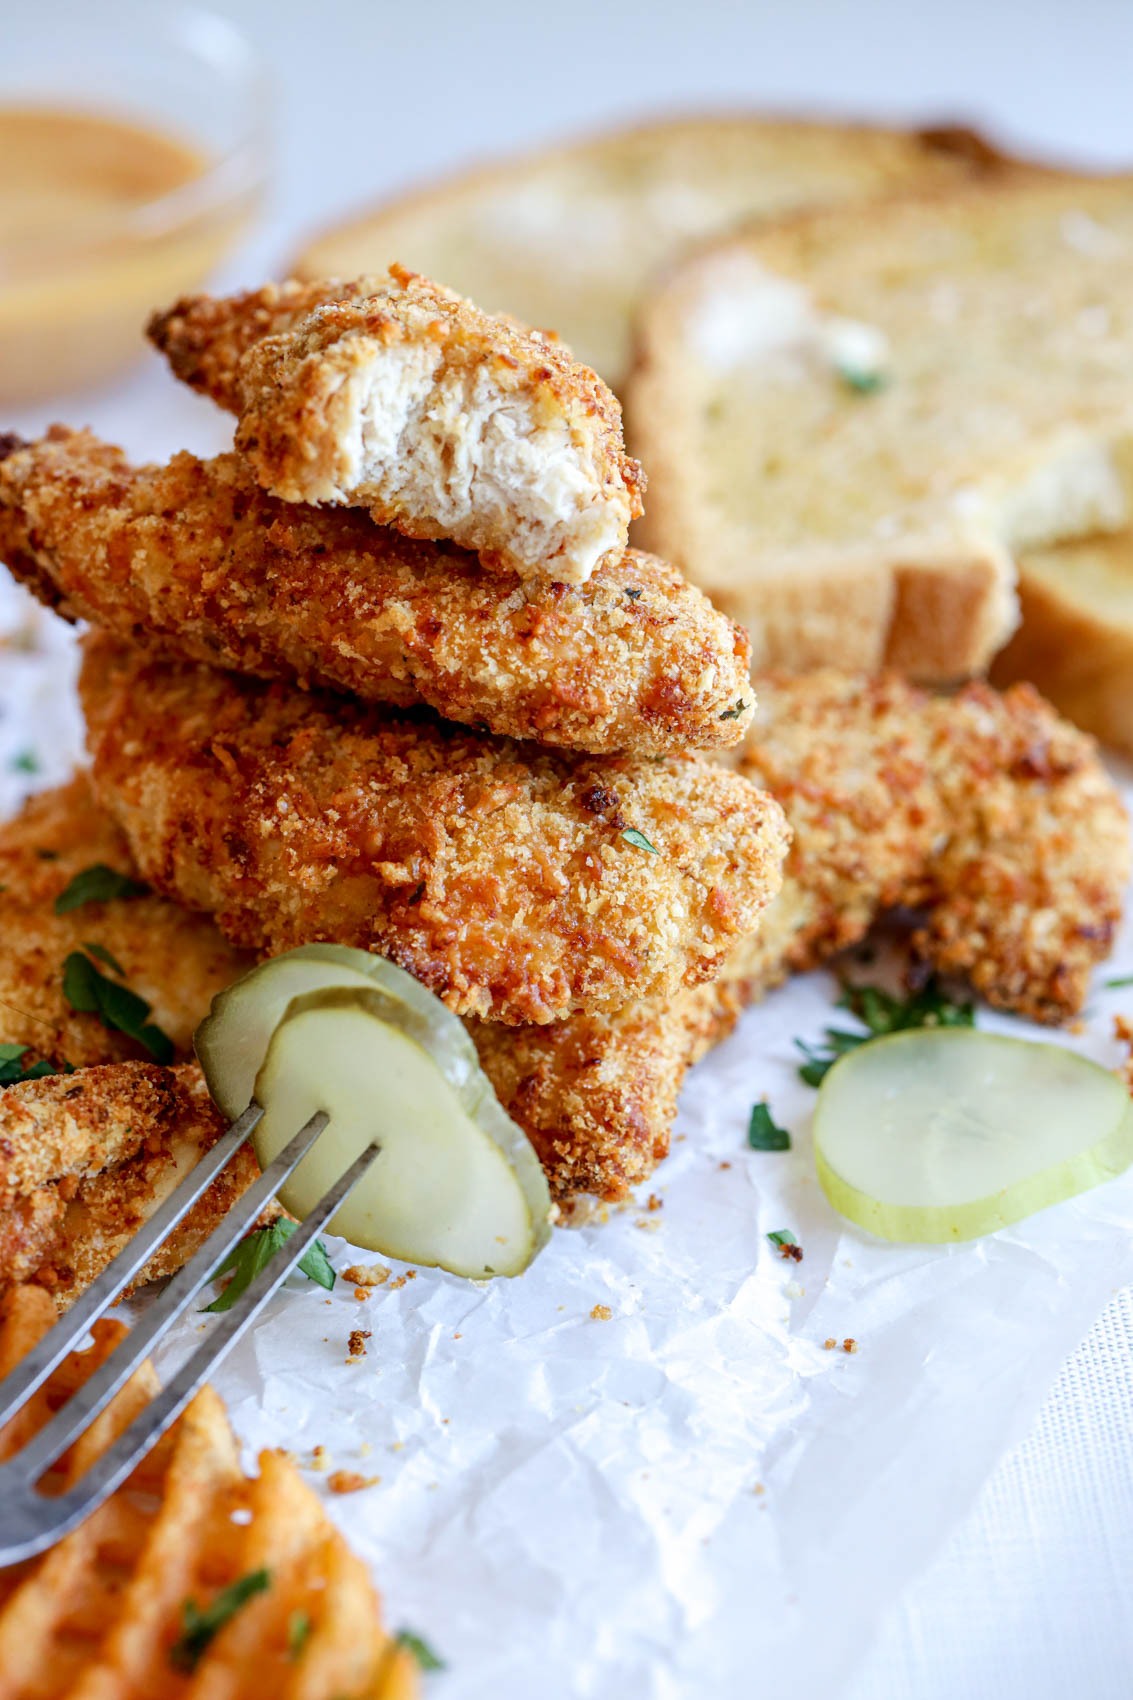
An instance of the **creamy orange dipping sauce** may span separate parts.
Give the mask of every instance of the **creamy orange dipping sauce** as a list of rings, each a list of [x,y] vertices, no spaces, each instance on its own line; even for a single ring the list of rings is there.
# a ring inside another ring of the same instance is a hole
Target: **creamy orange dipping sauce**
[[[210,164],[204,155],[171,136],[104,116],[46,109],[0,109],[0,402],[18,402],[76,388],[105,377],[142,352],[144,324],[150,311],[201,281],[230,243],[246,211],[192,193]],[[179,190],[182,202],[161,200]]]

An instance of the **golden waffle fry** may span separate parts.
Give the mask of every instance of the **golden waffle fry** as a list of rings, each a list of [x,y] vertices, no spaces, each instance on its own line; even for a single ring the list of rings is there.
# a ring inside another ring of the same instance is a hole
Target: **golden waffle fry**
[[[413,1700],[418,1683],[413,1658],[381,1624],[379,1601],[364,1565],[349,1549],[291,1462],[280,1453],[262,1453],[258,1478],[245,1477],[221,1400],[206,1386],[118,1492],[43,1557],[0,1572],[0,1700],[256,1700],[270,1692],[276,1700]],[[103,1320],[90,1350],[73,1354],[0,1435],[0,1461],[11,1457],[97,1368],[125,1330],[122,1323]],[[156,1391],[156,1376],[146,1363],[62,1460],[47,1488],[61,1492],[86,1470]],[[55,1306],[42,1288],[15,1288],[0,1305],[0,1374],[8,1372],[55,1320]]]

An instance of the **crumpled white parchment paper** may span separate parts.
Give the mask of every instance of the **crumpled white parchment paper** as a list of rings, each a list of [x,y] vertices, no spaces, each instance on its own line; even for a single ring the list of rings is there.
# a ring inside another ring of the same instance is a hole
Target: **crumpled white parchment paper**
[[[822,973],[797,980],[748,1013],[733,1036],[691,1075],[672,1153],[652,1182],[661,1209],[631,1208],[579,1230],[562,1231],[524,1278],[481,1285],[401,1266],[362,1303],[342,1279],[333,1294],[295,1278],[214,1377],[246,1447],[285,1446],[307,1466],[320,1445],[328,1467],[380,1478],[369,1488],[327,1499],[333,1516],[372,1565],[392,1623],[424,1633],[449,1666],[427,1681],[438,1700],[674,1700],[691,1695],[744,1700],[766,1685],[787,1685],[804,1700],[838,1695],[883,1609],[941,1545],[1006,1447],[1026,1429],[1058,1367],[1116,1288],[1133,1278],[1133,1174],[982,1241],[948,1248],[886,1246],[844,1225],[826,1203],[814,1178],[809,1123],[815,1094],[797,1079],[793,1037],[817,1038],[830,1015],[834,981]],[[79,744],[69,640],[44,616],[32,615],[34,646],[0,651],[0,810],[15,807],[30,778],[10,764],[27,748],[40,757],[39,785],[66,776]],[[1113,1065],[1112,1018],[1133,996],[1101,983],[1133,968],[1133,942],[1127,936],[1099,975],[1085,1034],[1052,1036]],[[752,1153],[744,1137],[752,1101],[764,1095],[794,1139],[789,1153]],[[194,1315],[162,1349],[158,1368],[179,1359],[209,1321]],[[764,1235],[790,1227],[805,1250],[801,1264],[781,1260]],[[29,618],[21,596],[0,592],[0,636]],[[981,1025],[1048,1038],[1053,1035],[981,1011]],[[368,1329],[365,1358],[347,1364],[349,1333]],[[336,1266],[375,1261],[328,1241]]]

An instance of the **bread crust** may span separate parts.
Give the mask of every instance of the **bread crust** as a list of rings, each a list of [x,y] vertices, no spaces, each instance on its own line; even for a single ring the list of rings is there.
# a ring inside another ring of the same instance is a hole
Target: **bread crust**
[[[1031,682],[1072,721],[1123,754],[1133,757],[1133,626],[1119,598],[1125,582],[1133,583],[1133,533],[1127,531],[1022,557],[1019,563],[1020,627],[993,662],[991,677],[1001,687],[1020,680]],[[1108,590],[1082,588],[1066,569],[1079,555],[1089,568],[1095,561],[1112,583]]]
[[[651,473],[649,513],[634,531],[637,544],[663,552],[752,633],[754,664],[895,666],[926,682],[950,682],[983,670],[1017,623],[1013,555],[1025,542],[1120,522],[1131,493],[1128,463],[1133,417],[1107,351],[1093,346],[1108,311],[1123,313],[1133,229],[1133,179],[1060,176],[1020,167],[1003,169],[986,182],[907,192],[878,203],[800,212],[705,245],[662,280],[641,314],[635,367],[626,392],[628,437]],[[727,392],[726,375],[735,394],[726,429],[753,457],[746,477],[765,492],[754,504],[729,497],[712,459],[711,394]],[[955,336],[995,338],[983,396],[977,378],[964,390],[985,434],[970,451],[958,391],[945,370],[951,312],[959,313]],[[998,390],[1021,317],[997,306],[1001,272],[1034,294],[1032,372],[1013,397]],[[882,370],[843,380],[834,347],[847,329],[895,336]],[[738,317],[712,368],[695,339],[723,335],[703,315],[729,306]],[[743,354],[743,337],[774,311],[785,316],[760,353]],[[973,319],[981,275],[989,282],[987,314]],[[932,419],[942,455],[930,455]],[[1036,385],[1052,385],[1045,403]]]

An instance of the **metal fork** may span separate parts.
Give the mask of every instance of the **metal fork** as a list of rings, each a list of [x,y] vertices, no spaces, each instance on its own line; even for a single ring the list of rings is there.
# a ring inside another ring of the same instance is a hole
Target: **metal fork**
[[[323,1132],[329,1117],[319,1111],[301,1128],[148,1309],[101,1366],[26,1446],[0,1467],[0,1566],[35,1557],[76,1527],[126,1479],[151,1445],[171,1426],[220,1361],[250,1325],[376,1157],[380,1148],[374,1141],[348,1167],[170,1381],[69,1491],[51,1498],[36,1490],[39,1479],[102,1411],[189,1305]],[[6,1423],[49,1377],[187,1213],[254,1129],[264,1112],[254,1101],[220,1138],[80,1298],[0,1384],[0,1428]]]

